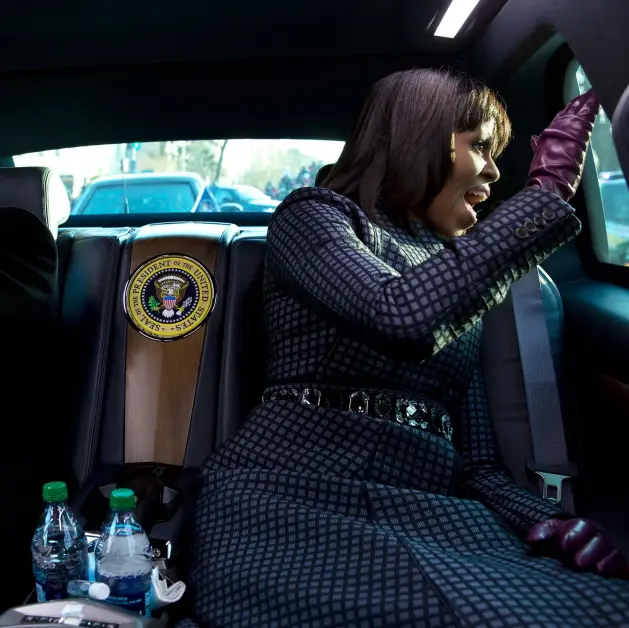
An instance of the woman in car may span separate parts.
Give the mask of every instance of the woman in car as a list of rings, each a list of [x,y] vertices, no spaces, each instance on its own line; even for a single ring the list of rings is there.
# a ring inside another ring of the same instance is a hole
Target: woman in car
[[[267,390],[240,433],[206,463],[196,522],[195,560],[191,574],[195,613],[200,624],[240,626],[609,626],[629,622],[629,591],[625,561],[599,528],[516,486],[499,456],[478,361],[483,313],[503,300],[511,285],[579,233],[580,224],[568,202],[575,193],[599,102],[591,92],[570,103],[537,139],[526,187],[477,225],[476,204],[486,199],[499,174],[495,161],[510,140],[510,122],[499,100],[486,86],[464,76],[429,70],[412,70],[393,74],[375,85],[341,157],[320,187],[296,190],[277,209],[270,224],[264,288],[268,339]]]

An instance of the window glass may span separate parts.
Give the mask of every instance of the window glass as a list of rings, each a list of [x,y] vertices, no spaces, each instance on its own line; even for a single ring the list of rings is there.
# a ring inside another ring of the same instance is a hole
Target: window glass
[[[139,213],[161,213],[188,212],[194,204],[199,192],[199,187],[190,183],[182,182],[158,182],[128,183],[123,180],[93,185],[79,204],[78,212],[85,215],[104,214]]]
[[[604,224],[607,247],[606,255],[598,255],[610,263],[622,265],[629,265],[629,188],[622,172],[618,157],[613,140],[611,122],[601,108],[592,133],[591,145],[601,206],[604,216]],[[577,87],[572,91],[583,94],[592,86],[580,65],[575,67],[574,78]]]
[[[87,146],[46,151],[14,156],[15,166],[48,166],[61,176],[72,202],[72,214],[170,213],[187,212],[213,212],[227,211],[272,212],[287,194],[300,187],[312,185],[320,166],[336,162],[343,148],[343,142],[318,140],[296,140],[223,139],[215,140],[173,141]]]

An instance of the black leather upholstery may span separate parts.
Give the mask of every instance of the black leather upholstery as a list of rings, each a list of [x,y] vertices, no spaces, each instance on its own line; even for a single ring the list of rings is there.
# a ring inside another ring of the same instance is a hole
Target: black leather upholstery
[[[259,402],[264,384],[265,363],[264,312],[262,296],[262,282],[265,255],[266,229],[252,230],[237,236],[232,243],[224,343],[217,440],[219,444],[236,433],[250,410]]]
[[[70,214],[70,202],[65,188],[60,178],[48,168],[36,167],[25,167],[23,168],[0,168],[0,207],[18,207],[24,209],[37,216],[50,230],[56,239],[58,226],[67,220]]]
[[[218,251],[214,276],[217,289],[217,303],[207,323],[202,358],[197,383],[197,390],[193,406],[184,464],[188,468],[198,469],[211,452],[216,448],[218,426],[221,368],[223,344],[230,272],[231,246],[237,233],[237,228],[232,226],[223,233],[221,245]]]
[[[4,401],[2,445],[0,455],[0,536],[6,540],[4,562],[9,570],[0,587],[0,608],[21,603],[32,585],[30,566],[29,542],[42,508],[41,491],[43,483],[64,475],[66,470],[68,421],[57,405],[63,380],[58,333],[58,260],[56,244],[45,216],[62,210],[68,203],[67,195],[61,197],[47,194],[47,185],[41,172],[27,172],[23,169],[2,169],[0,173],[0,296],[2,303],[0,310],[0,332],[5,360],[0,381],[0,393]]]
[[[229,254],[229,244],[237,231],[236,227],[226,225],[217,255],[214,275],[217,293],[216,304],[206,326],[205,340],[192,413],[184,466],[196,468],[213,450],[215,442],[221,353],[226,299],[221,296],[227,293]],[[115,303],[108,313],[111,325],[107,377],[105,382],[100,437],[94,456],[94,467],[104,466],[113,469],[119,468],[124,462],[126,345],[127,333],[137,333],[130,330],[121,303],[124,287],[129,277],[133,239],[133,235],[124,241],[119,264],[119,271],[114,285]]]
[[[73,427],[71,437],[73,479],[79,487],[87,480],[92,470],[101,426],[102,408],[107,377],[107,365],[111,343],[111,329],[115,311],[120,309],[120,299],[117,291],[122,247],[130,233],[129,229],[93,229],[61,230],[58,239],[60,273],[61,317],[61,337],[64,381],[63,394],[60,399],[61,408]]]
[[[234,225],[213,225],[214,232],[221,228],[214,272],[217,300],[205,328],[205,337],[182,470],[149,460],[135,465],[125,465],[125,407],[128,335],[136,333],[129,325],[122,303],[125,285],[129,280],[134,241],[139,231],[120,229],[67,231],[60,236],[61,249],[66,249],[70,237],[72,250],[64,287],[64,306],[71,317],[75,298],[83,302],[76,316],[80,319],[72,328],[78,344],[80,336],[87,346],[73,351],[81,355],[74,368],[84,387],[83,398],[69,402],[79,420],[73,463],[80,487],[73,495],[73,504],[82,517],[87,530],[96,530],[106,512],[104,493],[117,484],[130,487],[153,486],[161,496],[161,484],[177,502],[169,517],[158,522],[150,511],[152,507],[169,509],[174,504],[150,506],[139,491],[140,508],[148,514],[144,523],[153,540],[170,541],[178,548],[177,536],[184,533],[183,525],[193,502],[199,465],[215,448],[219,387],[230,250],[229,244],[238,231]],[[82,257],[89,269],[73,269],[73,264]],[[78,287],[71,288],[73,270],[78,279]],[[163,226],[163,237],[168,239],[169,227]],[[86,293],[86,281],[89,276],[91,287]],[[82,314],[91,319],[91,325],[82,319]],[[89,343],[84,337],[91,333],[93,337]],[[98,268],[92,268],[92,262],[97,260]]]
[[[93,453],[94,461],[92,472],[98,467],[111,465],[114,469],[124,464],[124,435],[125,431],[124,420],[126,358],[126,338],[128,327],[128,322],[122,306],[122,296],[130,274],[133,234],[123,243],[119,265],[119,271],[115,281],[114,291],[117,296],[119,306],[113,308],[110,314],[110,330],[109,353],[102,411],[102,419],[99,440]]]

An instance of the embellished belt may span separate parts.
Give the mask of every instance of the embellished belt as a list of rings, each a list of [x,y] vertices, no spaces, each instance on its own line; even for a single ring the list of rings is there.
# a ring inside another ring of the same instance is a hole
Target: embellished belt
[[[266,388],[262,396],[262,402],[277,401],[287,401],[351,412],[357,414],[395,422],[437,435],[451,443],[453,430],[451,417],[445,409],[431,398],[421,395],[400,393],[366,388],[352,389],[337,387],[319,387],[295,384]]]

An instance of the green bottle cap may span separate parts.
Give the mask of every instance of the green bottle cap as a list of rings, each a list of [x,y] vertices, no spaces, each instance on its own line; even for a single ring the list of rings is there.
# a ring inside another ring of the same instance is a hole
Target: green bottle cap
[[[136,498],[134,493],[131,489],[117,489],[113,490],[110,496],[110,508],[116,510],[130,510],[134,508],[136,504]]]
[[[50,482],[43,485],[43,490],[42,492],[44,501],[50,503],[65,501],[68,499],[68,491],[66,483],[62,482]]]

